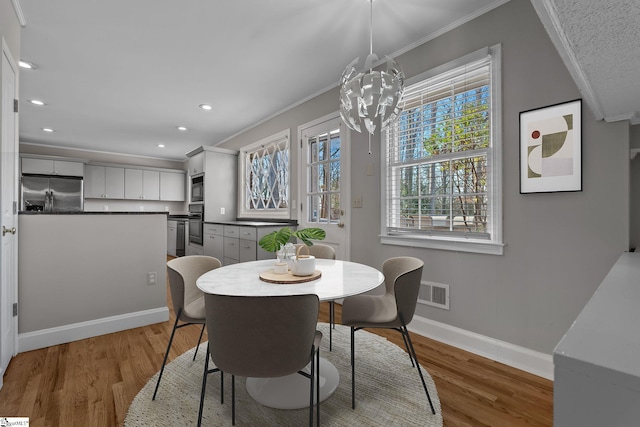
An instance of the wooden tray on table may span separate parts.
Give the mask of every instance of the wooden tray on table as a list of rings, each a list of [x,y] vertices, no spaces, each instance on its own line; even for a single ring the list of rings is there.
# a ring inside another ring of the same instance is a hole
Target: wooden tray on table
[[[285,274],[277,274],[272,269],[261,272],[258,277],[263,281],[270,283],[279,284],[292,284],[309,282],[320,278],[322,274],[320,270],[315,270],[313,274],[309,276],[295,276],[289,271]]]

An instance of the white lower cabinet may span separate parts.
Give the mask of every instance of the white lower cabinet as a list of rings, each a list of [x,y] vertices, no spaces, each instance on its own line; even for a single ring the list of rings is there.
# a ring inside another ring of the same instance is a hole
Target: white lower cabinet
[[[203,241],[204,255],[215,257],[222,263],[224,263],[224,245],[223,226],[219,224],[205,224],[203,232]]]
[[[215,223],[205,223],[203,231],[203,241],[204,255],[212,256],[220,260],[223,265],[228,265],[243,262],[268,259],[276,259],[276,254],[265,251],[259,246],[258,241],[265,235],[281,228],[281,225],[262,225],[258,226],[250,225],[242,225]]]
[[[187,247],[186,248],[186,255],[204,255],[204,249],[202,245],[192,244],[194,243],[189,243]]]
[[[273,231],[281,228],[281,226],[253,226],[223,225],[224,247],[224,265],[236,263],[267,259],[275,259],[275,254],[265,251],[258,245],[258,241],[265,235]]]

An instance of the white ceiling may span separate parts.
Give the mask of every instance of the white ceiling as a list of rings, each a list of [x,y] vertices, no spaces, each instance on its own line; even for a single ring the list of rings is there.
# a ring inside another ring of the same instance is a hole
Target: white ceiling
[[[81,0],[19,0],[26,24],[21,37],[21,59],[36,63],[39,68],[20,72],[20,141],[47,145],[182,160],[185,153],[200,145],[215,145],[298,102],[335,86],[346,65],[357,56],[365,57],[369,49],[369,0]],[[593,102],[602,106],[602,116],[610,118],[640,112],[640,85],[627,85],[640,80],[638,61],[625,51],[623,64],[616,60],[618,43],[617,23],[633,20],[635,26],[623,26],[636,36],[620,46],[638,48],[638,0],[616,1],[621,10],[597,0],[531,0],[574,76],[586,74],[579,88],[593,92]],[[508,0],[375,0],[374,5],[374,53],[395,56]],[[576,19],[590,16],[596,10],[609,24],[604,34],[600,21]],[[28,104],[29,99],[39,99],[47,103],[43,108]],[[204,102],[214,106],[209,113],[197,107]],[[45,126],[56,130],[51,134],[41,131]],[[190,129],[186,132],[177,131],[179,124]],[[605,36],[607,41],[592,43]],[[558,19],[567,25],[554,24]]]

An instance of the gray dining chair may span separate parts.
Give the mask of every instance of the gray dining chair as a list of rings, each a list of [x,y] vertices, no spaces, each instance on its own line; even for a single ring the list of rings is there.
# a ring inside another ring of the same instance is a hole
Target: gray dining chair
[[[297,372],[310,380],[309,401],[309,426],[313,425],[314,396],[319,396],[319,348],[323,333],[316,330],[319,307],[319,300],[316,294],[301,295],[252,297],[205,294],[205,306],[209,341],[208,352],[217,369],[224,373],[231,374],[232,402],[232,424],[235,425],[235,376],[258,378],[272,378],[286,376]],[[198,426],[201,425],[208,370],[209,357],[207,357],[203,377]],[[319,401],[318,399],[316,412],[317,426],[320,421]],[[310,363],[310,373],[302,370]]]
[[[385,295],[358,295],[345,298],[343,302],[342,313],[342,323],[351,328],[351,358],[352,380],[352,408],[355,409],[355,332],[361,329],[370,328],[383,328],[396,330],[401,333],[412,364],[417,368],[421,380],[433,414],[436,414],[410,336],[407,326],[411,321],[415,311],[424,264],[422,260],[411,257],[394,257],[386,260],[383,264],[383,272],[385,279]]]
[[[194,255],[175,258],[167,262],[171,298],[175,315],[175,320],[153,396],[151,400],[155,400],[156,396],[176,330],[186,326],[197,324],[202,326],[193,360],[195,360],[205,327],[204,293],[196,287],[196,280],[203,274],[221,266],[221,262],[215,257]]]
[[[309,255],[313,256],[318,259],[327,259],[336,260],[336,254],[335,249],[331,246],[325,244],[315,243],[309,247],[308,245]],[[335,329],[335,303],[332,299],[329,303],[329,322],[330,326],[329,331],[329,351],[332,351],[332,329]]]

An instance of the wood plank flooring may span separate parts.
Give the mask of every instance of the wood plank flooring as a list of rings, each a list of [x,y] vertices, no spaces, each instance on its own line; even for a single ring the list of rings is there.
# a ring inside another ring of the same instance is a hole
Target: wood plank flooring
[[[171,319],[167,322],[18,354],[11,362],[4,379],[4,386],[0,392],[0,416],[30,416],[30,427],[51,426],[122,426],[130,403],[141,388],[160,368],[175,316],[171,309]],[[434,379],[443,410],[445,427],[464,426],[552,426],[553,385],[550,381],[412,333],[418,358]],[[199,326],[190,326],[177,330],[170,355],[171,360],[194,346],[198,338]],[[400,333],[381,330],[380,335],[403,347]],[[328,304],[322,303],[320,320],[328,321]],[[337,319],[340,320],[340,305],[336,304]]]

